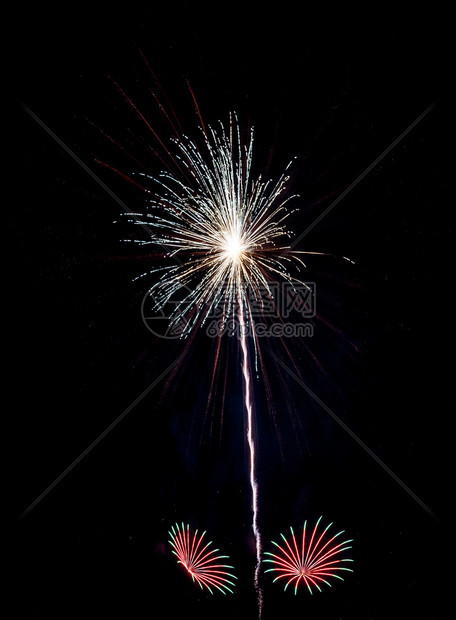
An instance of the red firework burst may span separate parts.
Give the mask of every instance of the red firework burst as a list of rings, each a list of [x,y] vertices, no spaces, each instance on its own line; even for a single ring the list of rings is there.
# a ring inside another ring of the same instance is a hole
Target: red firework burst
[[[224,594],[234,591],[229,587],[236,584],[230,579],[238,579],[225,569],[234,569],[233,566],[220,562],[220,560],[229,559],[227,555],[218,555],[218,549],[209,549],[213,542],[204,543],[203,539],[206,533],[204,531],[200,536],[197,529],[193,534],[190,530],[190,526],[176,523],[169,531],[170,538],[169,542],[172,548],[172,552],[195,582],[202,588],[207,588],[212,595],[215,587]]]
[[[262,561],[272,563],[273,567],[264,572],[277,572],[278,574],[274,581],[281,579],[287,580],[284,589],[286,590],[290,583],[294,583],[296,595],[298,587],[301,582],[306,585],[312,595],[312,586],[321,591],[319,584],[324,583],[331,587],[331,583],[326,578],[344,579],[338,573],[342,571],[354,571],[339,564],[354,561],[346,557],[340,557],[344,552],[351,548],[352,539],[337,543],[336,539],[343,534],[343,530],[331,537],[325,535],[333,523],[330,523],[322,532],[317,534],[319,524],[322,518],[320,516],[308,540],[306,533],[306,521],[303,527],[301,544],[299,548],[292,526],[290,527],[291,535],[290,541],[281,533],[284,544],[280,545],[273,541],[272,542],[278,549],[277,553],[264,552],[270,557]]]

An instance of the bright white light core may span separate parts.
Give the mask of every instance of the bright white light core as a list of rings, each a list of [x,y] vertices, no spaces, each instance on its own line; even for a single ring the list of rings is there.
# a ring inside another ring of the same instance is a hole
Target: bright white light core
[[[240,259],[245,247],[239,235],[233,233],[226,236],[223,246],[224,253],[225,257],[230,259],[234,262],[238,262]]]

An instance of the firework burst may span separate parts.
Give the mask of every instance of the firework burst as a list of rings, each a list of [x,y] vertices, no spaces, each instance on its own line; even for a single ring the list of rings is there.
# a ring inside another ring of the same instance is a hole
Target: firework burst
[[[273,567],[264,572],[277,572],[274,582],[280,579],[286,580],[284,591],[293,582],[295,595],[301,583],[306,585],[312,595],[312,586],[321,591],[319,585],[323,583],[331,586],[328,578],[344,579],[338,572],[349,571],[353,570],[341,565],[341,563],[354,561],[342,555],[351,548],[352,539],[337,543],[337,538],[345,532],[343,530],[332,536],[326,535],[332,524],[332,522],[319,534],[318,527],[322,518],[320,516],[308,539],[306,530],[307,520],[304,524],[301,541],[299,547],[293,528],[290,527],[291,538],[289,540],[281,533],[284,544],[280,545],[272,540],[272,544],[279,550],[275,553],[265,552],[269,557],[262,561],[272,563]]]
[[[247,297],[263,305],[265,293],[269,300],[273,297],[270,286],[271,280],[284,279],[295,285],[298,281],[290,275],[289,268],[291,261],[298,267],[303,264],[297,252],[289,253],[289,245],[280,242],[290,237],[285,222],[291,212],[285,205],[295,196],[284,197],[290,163],[277,181],[265,181],[260,177],[252,179],[253,129],[246,144],[243,144],[237,118],[230,116],[229,132],[220,124],[219,130],[201,127],[204,143],[204,152],[189,138],[175,140],[180,171],[179,178],[170,172],[164,172],[157,178],[144,175],[158,186],[156,194],[151,194],[147,214],[134,214],[136,219],[131,222],[151,231],[148,239],[134,241],[143,244],[158,244],[168,249],[167,256],[174,259],[173,263],[139,275],[160,274],[150,291],[155,301],[155,310],[162,310],[179,291],[186,290],[187,294],[176,303],[174,311],[170,317],[171,325],[185,325],[182,335],[187,335],[196,324],[204,321],[215,307],[222,305],[224,320],[234,315],[240,294],[249,320],[252,320]]]
[[[191,577],[202,589],[206,588],[213,595],[213,587],[224,594],[233,592],[230,586],[236,585],[233,580],[238,578],[226,570],[235,568],[221,561],[229,558],[229,556],[218,554],[219,550],[210,548],[213,542],[204,542],[205,532],[199,535],[197,529],[193,534],[190,530],[190,526],[176,523],[169,531],[170,538],[169,542],[172,548],[172,552]]]

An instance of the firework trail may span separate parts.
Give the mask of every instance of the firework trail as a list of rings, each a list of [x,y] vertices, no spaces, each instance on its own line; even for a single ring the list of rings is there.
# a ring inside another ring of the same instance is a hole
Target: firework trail
[[[246,336],[247,332],[247,326],[245,322],[243,301],[241,289],[239,287],[239,321],[240,339],[243,356],[243,362],[242,367],[244,380],[245,406],[247,414],[247,437],[250,454],[250,482],[252,493],[252,508],[253,516],[252,527],[256,543],[256,563],[254,583],[258,598],[259,618],[261,618],[263,597],[261,588],[259,582],[259,574],[261,563],[262,548],[260,531],[258,525],[258,485],[256,475],[256,463],[254,433],[253,405],[252,405],[250,385],[251,383]]]

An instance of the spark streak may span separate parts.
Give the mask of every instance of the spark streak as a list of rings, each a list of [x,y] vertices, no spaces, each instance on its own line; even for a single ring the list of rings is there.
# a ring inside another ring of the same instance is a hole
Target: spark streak
[[[252,493],[252,504],[253,518],[252,527],[256,542],[256,563],[254,583],[258,599],[259,617],[261,620],[262,606],[262,591],[259,582],[259,575],[262,551],[261,536],[258,525],[258,485],[256,477],[256,465],[254,433],[253,408],[250,393],[250,377],[246,337],[247,327],[245,321],[241,288],[239,288],[239,318],[240,340],[243,356],[243,362],[242,367],[244,380],[245,402],[245,406],[247,414],[247,437],[250,454],[250,482]]]

